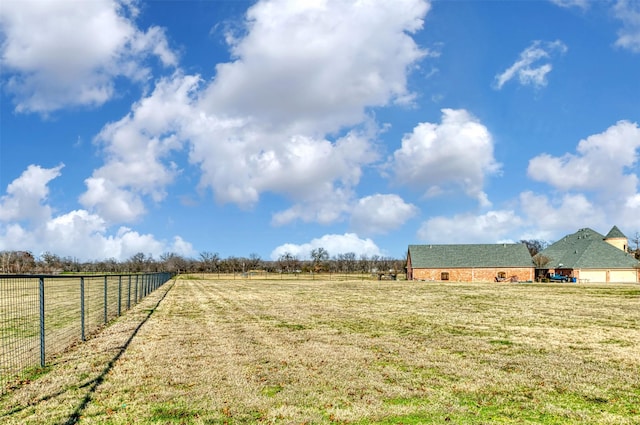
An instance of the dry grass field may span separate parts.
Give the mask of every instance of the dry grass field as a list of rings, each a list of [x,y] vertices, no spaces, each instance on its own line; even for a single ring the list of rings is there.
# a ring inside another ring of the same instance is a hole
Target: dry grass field
[[[179,279],[160,288],[132,310],[85,343],[58,357],[48,369],[29,376],[23,385],[0,399],[0,423],[7,424],[247,424],[258,423],[297,424],[523,424],[640,424],[640,285],[524,284],[485,284],[370,281],[221,280]]]

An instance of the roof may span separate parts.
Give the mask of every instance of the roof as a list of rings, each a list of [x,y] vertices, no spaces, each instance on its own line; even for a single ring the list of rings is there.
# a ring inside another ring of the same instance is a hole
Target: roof
[[[630,255],[606,242],[604,236],[597,232],[588,228],[584,228],[571,235],[568,235],[541,251],[540,254],[552,259],[545,267],[552,268],[591,269],[598,268],[617,269],[625,269],[634,268],[640,266],[640,262]]]
[[[524,244],[456,244],[452,245],[409,245],[409,256],[412,268],[467,268],[512,267],[534,267],[530,253]]]
[[[605,238],[608,239],[619,238],[623,238],[627,239],[627,237],[620,231],[618,227],[614,225]]]

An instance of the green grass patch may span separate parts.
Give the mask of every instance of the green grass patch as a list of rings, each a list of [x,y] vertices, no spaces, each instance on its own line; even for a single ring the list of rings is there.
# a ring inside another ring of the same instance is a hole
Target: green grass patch
[[[174,423],[190,423],[190,421],[198,418],[203,415],[199,409],[187,406],[186,403],[181,403],[173,404],[166,403],[157,405],[151,407],[151,422]]]

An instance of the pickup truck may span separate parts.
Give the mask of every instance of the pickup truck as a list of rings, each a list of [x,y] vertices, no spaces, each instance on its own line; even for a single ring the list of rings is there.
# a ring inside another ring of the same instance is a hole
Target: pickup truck
[[[560,274],[549,274],[549,280],[553,282],[569,282],[571,278],[569,276],[565,276]]]

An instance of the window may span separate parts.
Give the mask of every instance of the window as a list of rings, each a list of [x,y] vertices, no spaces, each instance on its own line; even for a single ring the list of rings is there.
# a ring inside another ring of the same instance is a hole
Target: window
[[[449,272],[441,272],[441,280],[446,281],[450,280],[449,279]]]

